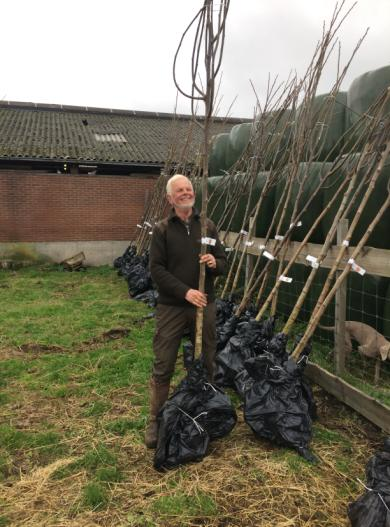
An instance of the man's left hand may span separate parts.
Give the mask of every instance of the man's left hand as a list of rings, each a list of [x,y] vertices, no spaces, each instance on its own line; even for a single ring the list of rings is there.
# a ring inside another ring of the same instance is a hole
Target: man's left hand
[[[214,269],[216,268],[216,260],[214,256],[212,254],[208,253],[200,257],[200,263],[205,263],[209,268]]]

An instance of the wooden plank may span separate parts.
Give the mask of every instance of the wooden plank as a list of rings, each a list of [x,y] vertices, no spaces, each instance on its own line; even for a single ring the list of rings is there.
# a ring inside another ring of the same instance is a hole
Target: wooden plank
[[[335,343],[334,356],[335,370],[337,375],[342,375],[345,371],[345,356],[346,352],[345,345],[345,332],[347,289],[347,282],[345,279],[336,292],[335,299]],[[338,223],[337,230],[337,244],[341,245],[347,234],[348,230],[348,219],[343,219]],[[340,275],[341,271],[336,271],[336,278]]]
[[[340,378],[317,365],[309,361],[304,374],[311,380],[322,387],[328,392],[335,396],[336,398],[349,406],[387,433],[390,433],[390,408],[359,390]]]
[[[368,274],[386,277],[390,277],[390,250],[378,249],[366,246],[363,249],[360,255],[357,259],[357,263],[365,269]],[[307,265],[306,256],[310,255],[318,257],[323,246],[320,244],[307,243],[301,252],[296,261],[298,263]],[[331,247],[327,256],[322,263],[320,267],[328,268],[332,267],[339,251],[340,247],[336,245]],[[264,238],[252,238],[254,245],[248,249],[249,254],[258,255],[260,252],[258,245],[264,245]],[[221,230],[220,235],[225,241],[226,246],[232,247],[238,234],[230,232],[225,237],[225,232]],[[343,260],[340,263],[339,269],[343,270],[355,247],[350,246],[345,252]],[[290,242],[286,257],[287,261],[295,252],[301,243],[298,242]],[[272,253],[275,244],[275,240],[270,240],[267,244],[267,250]]]

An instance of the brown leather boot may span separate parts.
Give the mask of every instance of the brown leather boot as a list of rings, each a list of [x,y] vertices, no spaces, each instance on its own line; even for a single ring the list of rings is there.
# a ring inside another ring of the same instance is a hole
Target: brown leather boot
[[[157,415],[160,409],[168,398],[170,383],[160,384],[156,383],[153,377],[150,381],[150,415],[148,425],[145,431],[145,444],[147,448],[156,448],[158,436],[158,432]]]

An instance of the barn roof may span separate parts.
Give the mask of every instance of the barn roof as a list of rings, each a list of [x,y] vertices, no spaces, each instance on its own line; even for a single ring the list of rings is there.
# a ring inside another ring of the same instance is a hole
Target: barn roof
[[[0,160],[32,160],[69,161],[91,163],[164,165],[169,149],[173,143],[183,142],[190,134],[192,151],[190,155],[194,156],[201,142],[201,133],[199,127],[193,124],[190,116],[165,113],[54,105],[0,101]],[[212,135],[230,131],[233,125],[248,121],[248,119],[231,118],[227,119],[216,118],[212,126]]]

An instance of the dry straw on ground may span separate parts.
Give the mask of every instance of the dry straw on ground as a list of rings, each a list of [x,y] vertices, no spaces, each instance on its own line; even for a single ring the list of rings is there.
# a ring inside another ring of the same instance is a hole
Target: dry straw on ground
[[[380,432],[322,392],[318,390],[319,412],[320,416],[312,446],[320,461],[317,466],[312,466],[303,461],[295,452],[279,448],[265,441],[255,439],[239,412],[239,422],[228,438],[212,442],[210,455],[200,463],[187,465],[166,473],[158,473],[152,468],[153,452],[147,451],[134,431],[120,437],[107,433],[106,444],[119,452],[123,481],[110,484],[108,505],[102,510],[87,510],[79,505],[84,486],[88,481],[88,476],[83,468],[62,479],[56,479],[53,475],[58,469],[74,462],[77,456],[60,459],[46,466],[29,468],[2,488],[1,492],[6,505],[6,514],[12,525],[29,527],[46,526],[66,527],[119,526],[210,526],[313,527],[317,526],[338,527],[349,525],[346,514],[346,505],[360,494],[361,489],[356,482],[356,477],[364,478],[364,467],[369,456],[381,442]],[[88,418],[78,422],[83,434],[72,439],[71,450],[80,455],[88,444],[94,441],[92,427],[88,427]],[[64,402],[61,408],[51,409],[57,424],[66,428],[66,420],[77,420],[77,405]],[[114,407],[119,414],[134,417],[125,403],[136,391],[113,390],[112,397]],[[164,500],[187,496],[195,508],[170,511],[160,507]],[[207,513],[196,512],[196,502],[203,497],[213,500],[217,508]],[[47,405],[43,410],[47,415],[50,409]],[[27,404],[26,412],[30,412],[33,408]]]

